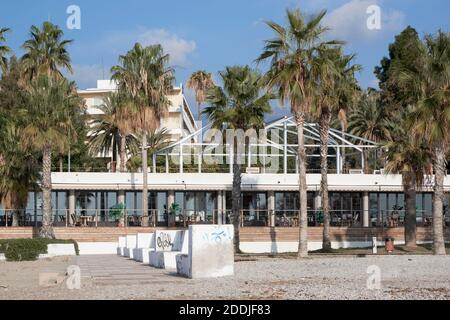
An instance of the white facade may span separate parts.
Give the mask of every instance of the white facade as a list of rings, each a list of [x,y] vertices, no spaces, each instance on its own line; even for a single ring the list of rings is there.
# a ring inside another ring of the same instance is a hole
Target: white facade
[[[171,141],[176,141],[185,136],[194,133],[198,128],[184,94],[182,84],[178,87],[174,87],[171,95],[168,96],[171,103],[166,116],[161,121],[161,128],[166,128],[171,136]],[[85,100],[88,116],[99,115],[103,113],[98,108],[98,106],[102,105],[104,97],[109,93],[117,91],[117,86],[115,82],[110,80],[97,80],[97,88],[90,88],[83,90],[79,90],[78,93]]]

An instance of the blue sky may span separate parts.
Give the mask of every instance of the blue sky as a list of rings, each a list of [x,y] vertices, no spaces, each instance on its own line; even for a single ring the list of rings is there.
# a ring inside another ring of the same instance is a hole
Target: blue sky
[[[347,52],[357,53],[357,60],[364,68],[358,77],[363,87],[376,86],[373,69],[387,52],[388,45],[399,32],[408,25],[415,27],[421,35],[434,32],[439,29],[449,30],[450,1],[446,0],[288,0],[192,0],[188,1],[118,0],[36,0],[3,1],[0,13],[0,26],[12,28],[13,32],[7,35],[8,44],[20,55],[20,46],[27,37],[31,24],[39,24],[48,19],[62,27],[67,38],[76,40],[70,48],[75,74],[70,76],[82,88],[95,86],[95,80],[109,75],[109,68],[116,63],[119,55],[126,52],[137,40],[146,44],[160,42],[172,56],[172,63],[176,68],[177,83],[184,83],[192,72],[199,69],[208,70],[215,75],[227,65],[251,64],[261,51],[264,39],[270,38],[272,34],[264,23],[265,19],[284,23],[286,7],[299,7],[309,14],[324,9],[329,10],[325,23],[334,29],[329,36],[347,41]],[[365,8],[376,3],[381,9],[382,25],[380,30],[371,31],[366,28],[367,13]],[[67,7],[74,4],[81,8],[81,30],[70,30],[66,29]],[[192,105],[192,93],[187,94]]]

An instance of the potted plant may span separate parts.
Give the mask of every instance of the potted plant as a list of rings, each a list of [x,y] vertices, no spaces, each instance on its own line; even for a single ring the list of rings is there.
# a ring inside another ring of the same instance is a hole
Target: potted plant
[[[169,227],[173,227],[175,226],[176,218],[175,219],[177,212],[178,212],[180,207],[179,204],[175,203],[173,203],[170,207],[168,211],[168,217]]]
[[[124,215],[126,207],[125,204],[121,203],[119,203],[111,208],[109,214],[110,218],[115,221],[118,227],[124,227],[125,225],[125,219]]]
[[[316,220],[317,224],[321,227],[323,227],[324,223],[324,219],[323,210],[321,209],[319,209],[316,215]]]

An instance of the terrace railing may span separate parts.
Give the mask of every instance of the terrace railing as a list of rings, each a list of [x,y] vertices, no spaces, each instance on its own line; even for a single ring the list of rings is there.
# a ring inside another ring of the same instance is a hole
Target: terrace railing
[[[77,209],[72,213],[67,209],[53,210],[52,223],[54,227],[146,227],[187,227],[191,224],[220,224],[233,223],[233,215],[231,210],[206,210],[202,211],[188,210],[178,210],[173,215],[166,210],[148,209],[148,215],[144,215],[143,210],[135,209]],[[256,209],[254,210],[240,210],[240,227],[299,227],[299,210],[278,210]],[[6,210],[0,209],[0,227],[10,227],[14,225],[22,227],[39,227],[42,223],[42,210]],[[405,216],[405,210],[392,210],[369,214],[369,227],[395,228],[404,226]],[[330,210],[330,226],[335,227],[363,227],[362,220],[364,215],[362,210]],[[319,210],[308,210],[308,227],[319,227],[323,225],[323,212]],[[432,213],[427,211],[417,211],[417,227],[432,227]],[[450,226],[450,215],[443,216],[445,226]]]

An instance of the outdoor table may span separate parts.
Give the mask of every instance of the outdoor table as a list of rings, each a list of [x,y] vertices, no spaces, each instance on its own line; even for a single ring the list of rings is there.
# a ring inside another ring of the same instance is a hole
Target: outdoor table
[[[80,216],[80,218],[82,222],[82,226],[87,227],[87,223],[91,220],[91,217],[89,216]]]

